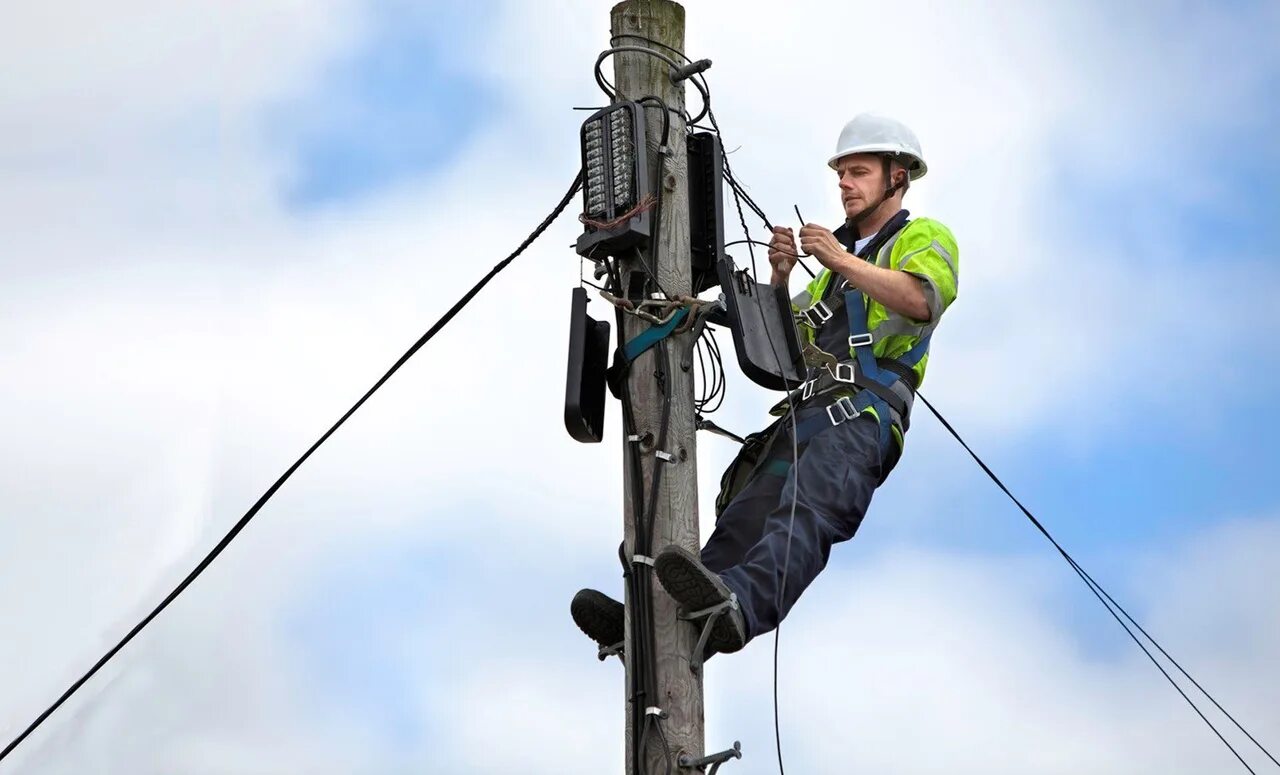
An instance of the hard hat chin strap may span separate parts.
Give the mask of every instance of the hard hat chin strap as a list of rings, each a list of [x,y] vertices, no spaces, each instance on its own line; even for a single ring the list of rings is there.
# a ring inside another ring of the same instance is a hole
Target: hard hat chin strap
[[[909,173],[902,183],[891,183],[891,157],[887,154],[881,155],[883,167],[883,179],[887,182],[884,191],[877,200],[854,215],[848,218],[849,225],[857,230],[862,221],[901,189],[906,188],[906,180],[909,180]],[[860,229],[857,234],[861,236]]]

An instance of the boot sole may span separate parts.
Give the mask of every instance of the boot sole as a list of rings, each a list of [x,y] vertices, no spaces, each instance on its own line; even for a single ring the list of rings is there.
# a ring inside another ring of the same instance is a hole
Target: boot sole
[[[698,561],[682,549],[672,547],[662,552],[655,560],[654,570],[662,586],[680,605],[686,613],[712,607],[729,599],[731,593],[718,578],[703,569]],[[742,649],[745,644],[745,634],[741,625],[741,613],[730,609],[720,615],[713,626],[708,642],[708,650],[729,653]]]
[[[612,646],[623,641],[625,634],[625,608],[622,604],[597,591],[584,589],[579,591],[574,597],[571,603],[571,615],[578,628],[601,647]]]

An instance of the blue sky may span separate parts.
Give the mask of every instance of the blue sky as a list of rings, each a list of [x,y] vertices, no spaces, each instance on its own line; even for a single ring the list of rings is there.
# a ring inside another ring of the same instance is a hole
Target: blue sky
[[[495,6],[490,1],[417,10],[412,3],[384,2],[371,4],[365,37],[354,49],[330,63],[308,93],[293,96],[273,111],[269,126],[287,157],[293,160],[294,172],[284,194],[291,206],[306,209],[366,196],[406,180],[418,179],[455,158],[458,148],[473,138],[479,126],[501,117],[497,85],[488,83],[470,68],[468,45]]]
[[[225,10],[211,33],[202,14],[169,8],[148,33],[103,10],[92,41],[33,16],[1,43],[34,83],[5,83],[31,132],[0,104],[0,201],[9,277],[0,342],[14,461],[0,482],[11,539],[0,547],[1,586],[0,616],[27,624],[0,648],[13,706],[0,708],[0,733],[15,728],[202,554],[272,479],[426,327],[539,220],[572,176],[580,114],[569,108],[598,103],[589,68],[606,37],[607,7],[589,4],[331,2],[302,15],[290,6]],[[752,7],[711,24],[711,8],[689,4],[689,50],[716,61],[709,78],[738,173],[769,212],[837,213],[823,160],[843,120],[864,107],[903,116],[921,135],[931,167],[907,206],[948,223],[961,242],[961,295],[940,328],[925,394],[1066,547],[1244,719],[1274,729],[1275,574],[1267,547],[1280,548],[1280,503],[1269,481],[1280,450],[1278,327],[1269,315],[1280,277],[1268,224],[1280,207],[1273,10],[1259,4],[1193,9],[1177,3],[1012,7],[977,14],[961,4],[860,10],[808,0],[768,25]],[[24,754],[23,771],[203,772],[465,772],[564,772],[563,749],[578,746],[581,772],[613,771],[620,759],[621,678],[570,625],[566,604],[579,585],[618,593],[619,469],[615,403],[604,445],[575,445],[559,426],[564,301],[578,278],[567,215],[309,462],[202,580]],[[1229,760],[1016,509],[919,403],[905,455],[852,544],[841,547],[784,629],[784,729],[799,771],[828,771],[837,718],[869,731],[852,755],[861,770],[937,771],[914,742],[925,733],[954,772],[1223,772]],[[708,678],[709,747],[739,736],[759,772],[773,744],[766,640]],[[857,99],[846,96],[848,57],[804,43],[817,21],[907,30],[955,45],[901,56],[893,36],[864,41]],[[741,432],[758,427],[772,398],[734,374],[720,422]],[[701,438],[699,467],[704,531],[728,444]],[[1013,723],[1028,729],[998,762],[967,742]],[[97,94],[116,101],[110,132],[91,123]],[[126,731],[148,719],[165,739],[149,745]],[[1128,746],[1113,735],[1177,741],[1166,750]]]

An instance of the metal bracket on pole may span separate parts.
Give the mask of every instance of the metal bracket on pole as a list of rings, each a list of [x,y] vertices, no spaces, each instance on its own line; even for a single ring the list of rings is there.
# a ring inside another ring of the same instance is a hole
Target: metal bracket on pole
[[[722,764],[732,759],[741,759],[742,757],[740,741],[735,741],[732,748],[718,753],[695,759],[690,755],[686,753],[679,756],[677,763],[679,767],[701,770],[708,765],[713,765],[707,775],[715,775]]]

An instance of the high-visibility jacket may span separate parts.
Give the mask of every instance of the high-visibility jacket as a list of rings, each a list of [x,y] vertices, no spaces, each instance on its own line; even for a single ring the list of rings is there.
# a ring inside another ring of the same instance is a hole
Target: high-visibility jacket
[[[937,327],[943,313],[956,299],[958,288],[959,251],[954,237],[948,228],[936,220],[921,218],[910,221],[884,242],[874,255],[864,258],[880,267],[906,272],[920,279],[930,314],[929,321],[914,320],[889,309],[879,302],[864,294],[867,316],[867,329],[873,337],[872,353],[878,359],[898,359],[909,353]],[[844,314],[834,316],[816,328],[802,320],[798,322],[798,330],[805,341],[818,344],[839,343],[827,351],[844,361],[857,356],[852,347],[846,349],[849,325]],[[809,308],[818,302],[849,289],[841,277],[824,268],[792,302],[798,311]],[[928,360],[928,351],[909,367],[915,374],[915,387],[923,383]],[[836,230],[833,235],[851,252],[856,236],[846,225]],[[900,450],[903,442],[902,430],[895,425],[892,430]],[[881,420],[874,406],[867,410]]]

